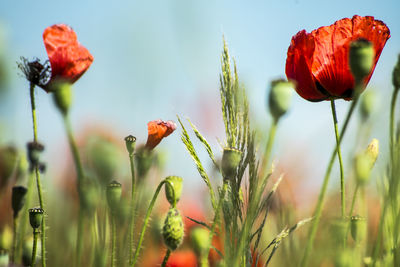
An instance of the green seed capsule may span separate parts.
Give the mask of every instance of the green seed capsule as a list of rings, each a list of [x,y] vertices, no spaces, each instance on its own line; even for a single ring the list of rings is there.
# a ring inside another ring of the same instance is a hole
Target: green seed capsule
[[[222,171],[222,173],[225,179],[233,178],[236,174],[237,169],[240,163],[241,158],[243,153],[239,150],[232,148],[224,148],[221,165]]]
[[[128,136],[124,138],[126,145],[127,150],[130,156],[131,155],[134,153],[135,150],[136,138],[137,137],[135,137],[131,135]]]
[[[165,179],[167,182],[165,185],[165,191],[166,197],[169,203],[172,205],[176,204],[179,200],[182,192],[183,182],[182,184],[183,180],[181,177],[174,176],[170,176]],[[172,183],[172,187],[171,185]]]
[[[364,217],[358,216],[352,216],[351,219],[351,234],[355,242],[360,242],[365,238],[367,230],[366,228],[367,228],[366,220]]]
[[[112,212],[117,212],[119,203],[120,203],[122,192],[122,185],[116,181],[114,180],[107,186],[107,190],[106,195],[107,193],[107,200],[109,207],[110,208]]]
[[[162,231],[164,243],[169,249],[173,250],[177,249],[182,242],[183,241],[184,231],[183,221],[181,216],[179,212],[176,208],[171,208],[168,212],[166,217]]]
[[[271,87],[268,99],[269,99],[269,109],[271,114],[275,121],[278,121],[290,108],[293,91],[293,84],[284,80],[280,79],[281,80],[276,80],[271,82]]]
[[[25,203],[26,196],[27,190],[25,187],[21,186],[14,186],[12,189],[12,208],[14,213],[14,217],[17,217],[19,212],[23,207]]]
[[[360,82],[370,73],[374,64],[375,55],[375,51],[372,43],[365,39],[360,39],[355,41],[350,44],[349,59],[349,63],[351,71],[356,81]]]
[[[43,218],[43,213],[44,213],[43,209],[39,208],[31,208],[33,209],[29,209],[29,217],[30,223],[32,228],[36,229],[39,228],[42,222]]]

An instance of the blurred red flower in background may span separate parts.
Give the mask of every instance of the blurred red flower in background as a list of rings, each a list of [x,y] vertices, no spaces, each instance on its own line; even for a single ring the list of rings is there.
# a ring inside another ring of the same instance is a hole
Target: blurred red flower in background
[[[179,250],[171,253],[171,254],[166,265],[168,267],[196,267],[197,265],[197,258],[195,254],[192,250]]]
[[[168,121],[166,122],[159,119],[159,120],[150,121],[147,125],[148,125],[148,138],[145,147],[151,150],[159,144],[164,137],[166,137],[172,133],[176,128],[176,124],[172,121]]]
[[[349,48],[351,42],[360,39],[365,39],[372,43],[375,50],[374,64],[369,75],[363,80],[366,86],[370,79],[383,48],[386,42],[390,37],[390,32],[388,28],[382,21],[376,20],[371,16],[362,17],[355,15],[352,19],[346,18],[336,21],[333,25],[321,27],[308,34],[304,29],[292,37],[291,44],[287,51],[286,70],[287,78],[295,82],[295,88],[298,94],[307,100],[315,102],[335,98],[342,98],[348,100],[352,99],[353,91],[355,84],[354,79],[349,67]]]
[[[87,49],[78,42],[76,34],[72,28],[64,24],[57,24],[46,28],[43,34],[43,38],[46,50],[49,58],[51,69],[51,76],[50,80],[46,85],[44,89],[47,91],[52,91],[51,87],[54,82],[59,80],[71,83],[73,83],[78,80],[81,76],[90,66],[93,61],[93,57]]]

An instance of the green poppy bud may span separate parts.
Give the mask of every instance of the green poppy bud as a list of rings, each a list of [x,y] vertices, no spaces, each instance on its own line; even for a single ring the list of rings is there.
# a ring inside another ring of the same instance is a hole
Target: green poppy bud
[[[366,235],[367,229],[366,219],[364,217],[358,216],[352,216],[351,219],[351,233],[352,237],[356,242],[360,242],[364,239]]]
[[[39,228],[42,222],[43,218],[43,213],[44,213],[43,209],[39,208],[31,208],[33,209],[29,209],[29,220],[32,228],[36,229]]]
[[[114,180],[107,186],[107,190],[106,192],[107,196],[107,200],[109,207],[112,212],[113,213],[117,212],[119,203],[120,203],[122,192],[122,185],[116,181]]]
[[[376,104],[376,93],[373,91],[369,90],[364,93],[361,99],[360,108],[360,113],[361,117],[364,121],[368,119],[372,113]]]
[[[354,41],[350,44],[349,59],[349,63],[351,71],[356,81],[359,82],[363,80],[371,71],[374,65],[375,55],[375,51],[372,43],[365,39],[359,39]]]
[[[165,244],[170,250],[174,250],[177,249],[182,242],[183,241],[184,231],[183,221],[181,216],[179,212],[176,208],[171,208],[168,212],[164,224],[162,231],[163,239]]]
[[[221,165],[222,173],[225,179],[233,178],[236,174],[237,169],[240,163],[241,158],[243,153],[239,150],[232,148],[224,148]]]
[[[63,115],[67,114],[72,103],[73,95],[72,89],[72,85],[69,83],[61,82],[63,83],[58,83],[54,85],[54,88],[53,99],[56,106]]]
[[[12,203],[11,203],[14,214],[14,218],[17,217],[19,212],[23,207],[25,203],[26,196],[27,190],[25,187],[21,186],[14,186],[12,189]]]
[[[4,188],[7,184],[15,168],[17,161],[17,150],[12,146],[9,146],[5,147],[1,147],[0,150],[0,190]]]
[[[165,194],[168,201],[171,205],[172,205],[176,204],[179,200],[182,192],[183,182],[182,184],[183,180],[181,177],[174,176],[170,176],[165,179],[167,182],[165,185]]]
[[[136,137],[135,137],[131,135],[128,136],[124,138],[126,145],[127,150],[130,156],[131,155],[134,153],[135,149],[136,141]]]
[[[196,254],[200,257],[204,256],[203,255],[208,253],[208,251],[207,251],[210,247],[210,242],[209,238],[210,238],[209,230],[202,227],[196,227],[192,230],[191,231],[190,236],[192,245]]]
[[[1,249],[0,247],[0,267],[5,267],[10,265],[8,265],[9,263],[9,257],[8,253],[5,249]]]
[[[275,121],[278,121],[290,108],[293,91],[293,84],[284,80],[280,79],[281,80],[276,80],[271,82],[271,86],[269,94],[269,109],[271,114]]]
[[[397,62],[393,70],[392,77],[392,81],[393,85],[395,88],[395,90],[399,90],[400,88],[400,55],[399,53]]]

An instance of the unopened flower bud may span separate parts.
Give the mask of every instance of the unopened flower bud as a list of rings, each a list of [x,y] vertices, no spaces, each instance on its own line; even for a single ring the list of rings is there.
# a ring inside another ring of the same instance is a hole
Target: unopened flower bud
[[[349,63],[351,71],[356,81],[357,82],[361,82],[371,71],[374,64],[375,55],[375,51],[372,43],[365,39],[359,39],[354,41],[350,44],[349,59]]]
[[[208,250],[210,246],[210,242],[209,238],[210,238],[209,230],[206,229],[202,227],[196,227],[192,230],[191,231],[190,236],[192,245],[196,254],[200,257],[204,256],[203,255],[208,253],[207,249]]]
[[[360,242],[364,239],[366,235],[367,229],[366,219],[364,217],[358,216],[352,216],[351,219],[351,233],[352,237],[356,242]]]
[[[36,229],[39,228],[42,222],[43,218],[43,213],[44,213],[43,209],[39,208],[31,208],[33,209],[29,209],[29,220],[32,228]]]
[[[176,208],[171,208],[168,212],[164,224],[162,231],[164,243],[170,250],[174,250],[177,249],[182,242],[183,241],[184,231],[183,221],[181,216],[179,212]]]
[[[53,99],[56,106],[63,115],[67,114],[72,103],[73,95],[72,89],[72,85],[69,83],[61,82],[63,83],[57,83],[54,87]]]
[[[290,108],[293,91],[293,84],[284,80],[276,80],[271,82],[271,86],[269,95],[268,100],[269,98],[269,109],[271,114],[275,121],[278,121]]]
[[[131,155],[134,153],[135,149],[136,141],[136,137],[135,137],[131,135],[130,135],[126,137],[125,136],[125,141],[127,150],[130,156]]]
[[[21,186],[14,186],[12,189],[12,203],[11,203],[14,214],[14,218],[17,217],[19,212],[23,207],[25,203],[26,196],[27,190],[25,187]]]
[[[373,112],[376,105],[376,93],[373,91],[369,90],[364,93],[361,99],[360,107],[360,111],[361,117],[364,121],[368,119]]]
[[[371,160],[372,167],[375,163],[379,154],[379,142],[378,140],[374,138],[370,143],[367,148],[365,152],[370,158]]]
[[[400,55],[399,53],[397,62],[393,70],[392,77],[392,81],[393,85],[395,88],[395,90],[400,90]]]
[[[181,177],[174,176],[170,176],[165,179],[167,182],[165,185],[165,194],[168,201],[171,205],[175,205],[179,200],[182,192],[183,182],[182,184],[183,180]]]
[[[222,161],[221,163],[222,173],[225,179],[233,178],[235,175],[240,162],[242,156],[242,152],[239,150],[232,148],[225,148],[223,152]]]
[[[28,154],[28,159],[30,163],[31,169],[33,169],[33,167],[38,166],[40,161],[40,155],[44,150],[44,146],[38,142],[30,142],[27,144]]]
[[[9,266],[9,257],[8,252],[4,249],[0,248],[0,267],[4,267]]]
[[[122,185],[116,181],[114,180],[107,186],[107,190],[106,192],[107,196],[107,200],[109,207],[112,212],[113,213],[117,212],[119,203],[120,203],[122,192]]]

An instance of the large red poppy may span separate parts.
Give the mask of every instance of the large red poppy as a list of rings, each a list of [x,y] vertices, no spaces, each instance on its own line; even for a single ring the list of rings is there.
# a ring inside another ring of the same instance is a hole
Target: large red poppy
[[[145,147],[151,150],[152,149],[159,144],[164,137],[166,137],[172,133],[176,128],[176,124],[172,121],[168,121],[166,122],[159,119],[159,120],[150,121],[147,125],[148,125],[148,138]]]
[[[43,34],[43,38],[46,50],[49,58],[51,69],[51,78],[45,89],[50,90],[53,83],[60,80],[71,83],[73,83],[80,78],[83,73],[88,69],[93,61],[93,57],[87,49],[78,42],[76,34],[72,28],[64,24],[57,24],[46,28]]]
[[[364,80],[366,86],[370,79],[383,48],[386,42],[390,37],[390,32],[388,28],[382,21],[376,20],[371,16],[362,17],[355,14],[352,19],[346,18],[336,21],[333,25],[321,27],[308,34],[304,29],[292,37],[291,44],[287,51],[286,70],[287,79],[294,81],[296,90],[299,95],[309,101],[319,101],[340,98],[351,100],[353,95],[353,91],[355,84],[354,79],[349,67],[349,48],[351,42],[360,39],[365,39],[371,42],[375,50],[375,57],[374,64],[370,73]]]

